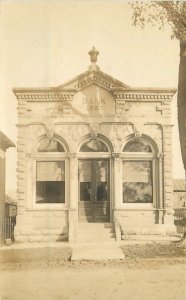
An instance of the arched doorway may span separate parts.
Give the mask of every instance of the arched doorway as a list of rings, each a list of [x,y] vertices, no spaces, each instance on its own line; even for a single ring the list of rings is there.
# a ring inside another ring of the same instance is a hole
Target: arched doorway
[[[78,165],[79,173],[79,208],[78,210],[79,222],[109,222],[110,220],[110,159],[110,154],[108,146],[104,142],[99,139],[90,139],[85,141],[80,148],[79,155],[79,167]]]

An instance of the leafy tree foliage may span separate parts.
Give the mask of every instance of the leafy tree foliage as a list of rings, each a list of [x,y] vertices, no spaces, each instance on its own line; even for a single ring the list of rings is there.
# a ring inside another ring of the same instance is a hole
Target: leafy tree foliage
[[[167,25],[171,26],[172,32],[171,38],[176,37],[180,42],[180,63],[179,68],[178,91],[178,99],[177,103],[178,107],[178,119],[181,148],[182,155],[185,171],[186,169],[186,1],[154,1],[142,2],[139,1],[131,3],[133,10],[133,25],[137,25],[143,28],[148,22],[153,26],[157,26],[160,30]],[[166,53],[165,58],[166,60]]]
[[[172,37],[176,36],[175,37],[181,41],[186,41],[186,1],[154,1],[142,2],[136,1],[138,2],[131,3],[133,10],[133,25],[140,25],[143,29],[146,23],[150,23],[154,26],[158,26],[159,29],[161,29],[167,24],[171,25],[172,31]]]

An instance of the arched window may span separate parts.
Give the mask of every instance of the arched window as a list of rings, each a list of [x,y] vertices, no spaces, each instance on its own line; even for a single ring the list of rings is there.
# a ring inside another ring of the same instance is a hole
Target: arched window
[[[108,148],[107,147],[102,141],[96,139],[92,139],[88,141],[87,141],[81,146],[80,151],[81,152],[108,152]]]
[[[146,140],[142,139],[135,139],[133,140],[128,142],[125,146],[123,150],[125,152],[152,152],[151,146],[149,144]]]
[[[64,155],[65,149],[61,143],[55,138],[49,139],[48,137],[44,137],[40,142],[37,148],[37,150],[40,154],[36,161],[36,204],[59,204],[65,202],[65,159]],[[60,158],[59,156],[60,153]]]
[[[124,146],[123,150],[123,154],[125,154],[125,157],[122,162],[123,174],[122,173],[123,189],[123,203],[153,203],[153,161],[152,159],[154,150],[147,140],[143,138],[134,139],[130,141]]]
[[[44,138],[40,141],[38,148],[37,146],[37,151],[40,152],[65,152],[65,150],[63,146],[58,141],[54,139],[50,139],[46,137]]]

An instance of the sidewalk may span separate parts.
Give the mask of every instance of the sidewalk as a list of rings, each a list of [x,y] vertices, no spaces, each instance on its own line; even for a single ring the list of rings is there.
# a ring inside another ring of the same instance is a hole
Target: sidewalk
[[[122,246],[126,245],[155,244],[165,244],[165,245],[173,243],[180,243],[178,242],[182,240],[180,237],[164,238],[148,239],[144,239],[143,237],[140,239],[134,238],[118,241],[107,241],[99,242],[101,241],[95,242],[77,242],[71,243],[67,241],[53,242],[39,242],[17,243],[15,242],[10,245],[2,244],[0,244],[0,251],[3,251],[13,249],[27,249],[48,248],[63,248],[67,247],[70,248],[76,246],[83,246],[92,245],[90,244],[98,245],[103,244],[103,245],[107,244],[113,245],[111,244]],[[185,238],[182,242],[182,243],[186,243],[186,239]]]

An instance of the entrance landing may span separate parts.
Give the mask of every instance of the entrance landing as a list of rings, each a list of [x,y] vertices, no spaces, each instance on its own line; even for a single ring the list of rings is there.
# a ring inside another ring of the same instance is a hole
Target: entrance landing
[[[111,243],[107,244],[107,243],[96,244],[96,243],[80,245],[75,245],[73,246],[73,250],[71,258],[71,261],[89,261],[116,260],[122,260],[125,258],[124,254],[116,242],[115,243]]]

